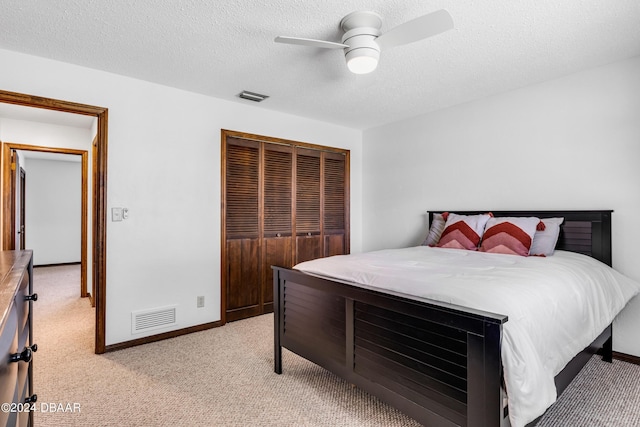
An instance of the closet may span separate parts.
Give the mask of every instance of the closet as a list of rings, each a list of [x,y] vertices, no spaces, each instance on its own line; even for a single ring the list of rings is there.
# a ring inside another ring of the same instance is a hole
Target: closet
[[[345,150],[274,138],[222,130],[222,294],[224,321],[232,321],[273,311],[273,282],[272,265],[290,267],[302,261],[349,252],[349,151]]]

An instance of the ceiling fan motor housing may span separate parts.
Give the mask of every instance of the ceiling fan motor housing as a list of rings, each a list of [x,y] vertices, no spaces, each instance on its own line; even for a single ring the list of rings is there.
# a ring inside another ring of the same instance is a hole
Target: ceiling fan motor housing
[[[372,27],[363,27],[359,28],[355,28],[346,32],[342,38],[342,43],[347,45],[350,47],[344,49],[346,62],[349,64],[352,59],[356,57],[367,57],[374,58],[376,62],[379,60],[380,52],[380,48],[375,40],[380,34],[380,30]]]
[[[357,11],[349,14],[342,19],[340,25],[344,33],[341,43],[350,46],[344,49],[345,57],[348,66],[351,71],[357,74],[363,74],[373,71],[377,66],[380,54],[380,46],[374,41],[381,34],[382,20],[381,16],[374,12],[368,11]]]

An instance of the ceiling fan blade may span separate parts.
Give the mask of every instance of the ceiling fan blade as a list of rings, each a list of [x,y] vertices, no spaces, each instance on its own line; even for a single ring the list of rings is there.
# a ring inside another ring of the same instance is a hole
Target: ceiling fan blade
[[[277,36],[274,40],[275,42],[289,44],[308,46],[312,47],[325,48],[346,48],[350,46],[344,44],[332,42],[327,41],[295,37]]]
[[[379,36],[376,41],[381,48],[387,48],[407,44],[439,34],[453,28],[454,24],[451,16],[448,11],[443,9],[438,11],[419,17],[398,26]]]

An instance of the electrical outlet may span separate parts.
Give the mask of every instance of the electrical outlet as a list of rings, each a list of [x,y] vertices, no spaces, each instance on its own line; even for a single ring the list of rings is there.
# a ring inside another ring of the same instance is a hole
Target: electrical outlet
[[[201,308],[204,307],[205,303],[204,300],[204,296],[198,296],[197,299],[197,308]]]

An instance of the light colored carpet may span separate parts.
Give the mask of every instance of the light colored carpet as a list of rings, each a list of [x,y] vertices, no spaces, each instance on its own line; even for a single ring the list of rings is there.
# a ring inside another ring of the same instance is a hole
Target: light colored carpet
[[[35,419],[36,426],[270,426],[419,426],[416,422],[383,403],[320,368],[285,350],[282,376],[273,372],[273,319],[271,314],[231,323],[222,327],[102,355],[93,355],[94,313],[87,299],[79,299],[79,266],[36,268],[34,276],[39,299],[34,307],[35,337],[39,349],[34,358],[36,392],[39,398],[36,407],[44,406],[50,412],[36,412]],[[640,367],[617,361],[609,365],[594,358],[542,420],[539,427],[562,426],[640,426]]]

